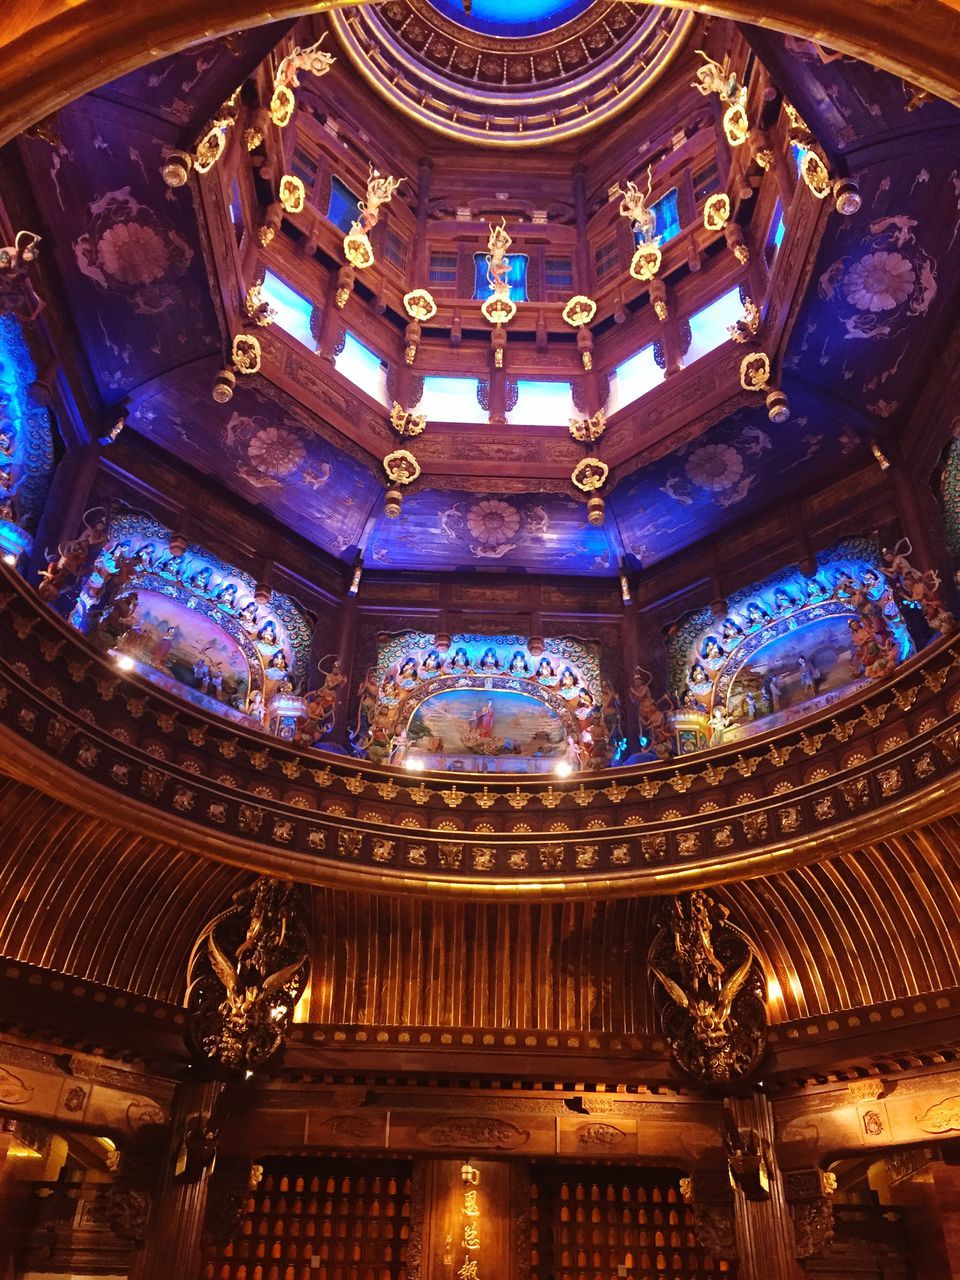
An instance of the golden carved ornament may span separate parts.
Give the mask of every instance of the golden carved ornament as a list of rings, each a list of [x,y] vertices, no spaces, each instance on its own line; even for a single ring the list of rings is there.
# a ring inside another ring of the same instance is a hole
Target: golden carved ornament
[[[383,459],[383,465],[385,473],[392,484],[405,486],[414,482],[422,472],[414,455],[407,450],[400,449],[387,454]]]
[[[711,195],[704,204],[703,213],[703,221],[705,229],[712,232],[718,232],[723,230],[729,221],[731,213],[731,203],[728,195],[722,192]]]
[[[248,318],[260,327],[266,327],[272,324],[276,316],[276,311],[262,298],[262,282],[256,282],[248,288],[244,300],[244,309]]]
[[[295,885],[261,876],[253,886],[234,895],[233,905],[216,916],[202,931],[194,947],[188,967],[186,1040],[192,1054],[230,1072],[252,1071],[265,1065],[280,1051],[309,972],[309,948]]]
[[[729,921],[728,911],[702,890],[672,900],[648,953],[649,970],[666,996],[661,1011],[661,1025],[675,1060],[682,1069],[703,1083],[722,1084],[748,1077],[757,1069],[766,1049],[765,979],[756,951],[748,936]]]
[[[607,426],[604,412],[601,408],[594,414],[584,418],[570,419],[569,430],[573,439],[581,443],[595,443],[603,434]]]
[[[727,108],[722,118],[724,132],[730,146],[735,147],[745,144],[750,130],[750,124],[746,111],[747,87],[740,84],[735,74],[730,71],[729,59],[725,58],[722,65],[709,58],[702,50],[697,50],[705,62],[697,71],[694,86],[704,97],[714,93]]]
[[[563,320],[572,327],[581,328],[591,323],[597,312],[597,302],[586,295],[575,295],[568,300],[561,313]]]
[[[329,71],[336,59],[320,47],[325,36],[321,36],[320,40],[306,49],[295,48],[291,53],[282,59],[277,69],[269,110],[271,119],[277,127],[284,128],[291,122],[297,102],[292,89],[299,87],[299,72],[305,71],[320,77]]]
[[[574,469],[571,475],[571,481],[580,490],[585,493],[592,493],[600,489],[606,481],[609,473],[609,467],[601,460],[595,457],[588,457],[581,460]]]
[[[818,153],[811,148],[807,148],[803,152],[800,163],[800,175],[806,186],[818,200],[823,200],[830,194],[833,188],[833,180],[824,162]]]
[[[630,263],[629,272],[632,277],[642,282],[649,282],[658,274],[662,261],[662,254],[658,245],[651,243],[645,243],[638,246]]]
[[[389,415],[390,424],[400,437],[407,438],[419,436],[425,430],[427,423],[425,416],[421,414],[416,414],[403,408],[398,402],[394,402]]]
[[[493,294],[481,304],[481,312],[491,325],[503,325],[509,323],[517,313],[517,305],[507,296]]]
[[[284,174],[281,178],[279,186],[279,199],[281,204],[286,212],[293,215],[303,212],[306,204],[306,194],[304,184],[300,178],[289,174]]]
[[[422,287],[411,291],[404,295],[403,304],[408,315],[419,322],[425,322],[433,318],[437,313],[437,305],[431,293]]]
[[[259,341],[255,336],[248,334],[236,334],[232,340],[231,356],[234,368],[242,374],[249,375],[259,373],[261,366],[261,350]]]
[[[742,317],[729,326],[727,331],[734,343],[743,344],[753,339],[759,330],[761,319],[760,309],[752,299],[747,297],[744,302],[744,312]]]

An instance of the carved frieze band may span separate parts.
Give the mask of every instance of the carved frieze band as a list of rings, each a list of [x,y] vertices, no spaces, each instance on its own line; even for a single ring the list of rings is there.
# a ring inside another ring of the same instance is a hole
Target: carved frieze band
[[[29,758],[43,752],[80,787],[88,779],[217,836],[315,856],[319,864],[362,867],[369,873],[472,881],[561,880],[615,876],[621,881],[703,862],[714,868],[743,856],[788,847],[884,809],[904,809],[912,797],[957,776],[960,759],[960,638],[932,647],[888,682],[868,691],[860,704],[838,706],[829,718],[763,741],[669,762],[580,777],[568,783],[424,780],[276,742],[205,716],[119,674],[39,603],[22,583],[8,576],[0,598],[0,705],[3,725],[25,748],[19,776],[29,775]]]

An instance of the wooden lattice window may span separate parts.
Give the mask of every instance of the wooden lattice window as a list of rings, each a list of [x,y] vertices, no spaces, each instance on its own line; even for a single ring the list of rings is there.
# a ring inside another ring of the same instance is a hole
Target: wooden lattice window
[[[721,1280],[734,1280],[735,1265],[727,1261],[713,1259],[696,1241],[691,1210],[683,1204],[679,1189],[679,1175],[672,1171],[612,1166],[570,1165],[537,1165],[531,1181],[530,1222],[531,1248],[530,1280],[616,1280],[624,1275],[633,1280]]]
[[[319,1157],[315,1158],[278,1158],[263,1160],[264,1174],[259,1186],[249,1196],[237,1231],[231,1242],[207,1250],[203,1280],[407,1280],[407,1251],[411,1228],[412,1162],[399,1160],[353,1160]]]

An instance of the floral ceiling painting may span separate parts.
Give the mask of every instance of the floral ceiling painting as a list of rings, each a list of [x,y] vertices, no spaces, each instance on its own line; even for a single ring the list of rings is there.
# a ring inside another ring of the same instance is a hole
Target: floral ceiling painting
[[[102,396],[108,403],[188,359],[220,351],[220,337],[204,265],[190,190],[166,188],[159,173],[165,145],[153,132],[156,121],[129,113],[118,115],[90,96],[58,112],[55,132],[44,138],[24,136],[20,143],[38,202],[50,227],[49,244],[56,257],[74,312],[85,317],[81,336]]]
[[[742,409],[689,444],[629,476],[615,490],[608,505],[617,522],[626,551],[646,566],[723,527],[732,518],[757,509],[813,478],[861,466],[866,452],[866,429],[857,413],[837,414],[809,391],[790,388],[793,419],[784,426],[771,425],[763,407]]]
[[[131,425],[177,454],[184,461],[204,471],[264,507],[295,530],[337,557],[349,559],[357,547],[370,510],[382,500],[382,485],[369,468],[343,449],[338,449],[320,435],[312,415],[281,398],[273,399],[254,387],[240,386],[227,406],[211,402],[208,374],[181,382],[139,402],[131,416]]]
[[[368,564],[381,567],[417,569],[476,567],[489,564],[535,572],[559,571],[572,573],[611,572],[618,564],[606,531],[587,525],[585,504],[557,494],[502,495],[425,489],[405,495],[402,518],[395,522],[382,519],[376,525],[366,558]]]

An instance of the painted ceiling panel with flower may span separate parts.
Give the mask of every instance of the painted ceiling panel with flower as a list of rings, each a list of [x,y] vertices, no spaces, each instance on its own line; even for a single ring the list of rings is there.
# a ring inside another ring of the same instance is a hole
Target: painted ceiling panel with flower
[[[163,147],[148,118],[110,108],[90,96],[59,112],[56,123],[57,145],[36,137],[24,137],[21,144],[35,194],[51,233],[49,238],[102,396],[109,404],[143,382],[192,358],[220,350],[220,337],[204,265],[190,189],[166,188],[159,173]]]
[[[861,416],[853,412],[843,414],[806,389],[788,387],[794,414],[790,422],[779,427],[769,423],[764,406],[744,408],[680,449],[629,476],[618,485],[608,504],[618,525],[626,552],[647,566],[718,531],[730,521],[770,504],[828,474],[834,477],[863,464],[866,456],[865,431]]]
[[[365,562],[372,567],[430,571],[475,568],[494,565],[513,571],[579,573],[612,573],[618,564],[606,531],[587,525],[585,504],[558,494],[498,495],[424,489],[405,494],[401,520],[393,521],[379,518],[370,540]]]
[[[335,556],[351,559],[372,506],[381,500],[382,488],[378,478],[356,458],[330,444],[321,434],[313,417],[281,396],[270,398],[252,386],[239,385],[232,401],[224,406],[212,402],[209,392],[210,370],[180,380],[176,388],[162,388],[136,405],[131,415],[130,425],[198,469],[259,504],[296,531]]]
[[[958,291],[957,282],[960,271],[960,164],[954,156],[938,150],[916,153],[892,172],[877,165],[859,176],[864,206],[856,217],[831,217],[819,251],[810,286],[792,334],[784,367],[808,382],[833,393],[842,402],[861,407],[880,422],[910,409],[936,355],[935,333],[942,322],[952,320]]]

